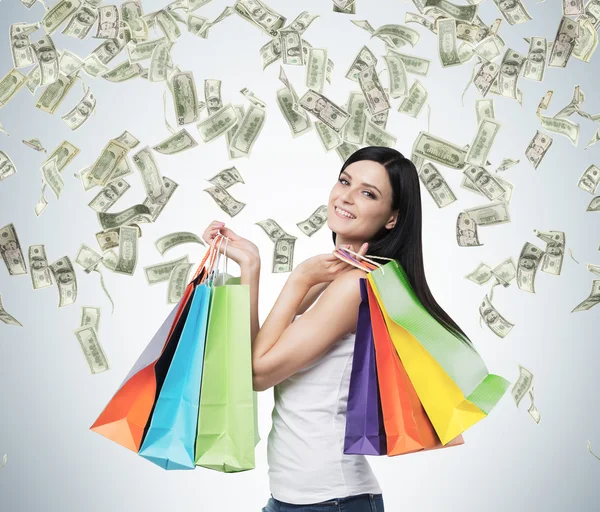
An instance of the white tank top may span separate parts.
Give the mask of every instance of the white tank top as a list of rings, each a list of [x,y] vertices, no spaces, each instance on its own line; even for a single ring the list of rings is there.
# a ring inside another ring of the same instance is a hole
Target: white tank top
[[[378,494],[382,491],[365,455],[343,454],[348,393],[353,359],[355,333],[350,333],[339,340],[317,361],[274,386],[274,405],[272,413],[272,427],[268,437],[267,449],[268,471],[271,495],[278,500],[294,504],[309,504],[364,493]]]

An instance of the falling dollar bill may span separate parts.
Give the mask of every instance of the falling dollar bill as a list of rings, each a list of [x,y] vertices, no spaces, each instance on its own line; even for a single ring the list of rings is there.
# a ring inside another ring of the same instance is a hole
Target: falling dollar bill
[[[94,327],[86,325],[87,326],[78,327],[73,331],[79,343],[84,356],[88,364],[92,374],[96,374],[105,371],[109,369],[108,361],[99,340],[98,333]]]
[[[33,245],[29,246],[28,254],[29,264],[31,271],[31,277],[33,288],[34,290],[50,286],[53,284],[51,272],[48,263],[44,245]]]
[[[419,177],[438,207],[438,208],[442,208],[452,203],[457,199],[455,195],[440,172],[430,161],[424,164],[419,172]]]
[[[0,228],[0,252],[10,275],[20,275],[27,274],[27,269],[25,261],[18,237],[14,225],[11,223]]]
[[[1,321],[8,325],[22,326],[23,325],[5,310],[3,305],[1,295],[0,296],[0,321]],[[2,467],[1,465],[0,468]]]
[[[577,312],[591,309],[594,306],[600,303],[600,280],[592,280],[592,288],[588,297],[574,308],[571,312]]]
[[[152,285],[161,282],[167,281],[169,278],[172,270],[179,264],[184,262],[189,263],[189,256],[185,255],[184,257],[177,259],[153,265],[148,266],[143,269],[145,273],[146,279],[149,285]]]
[[[456,232],[457,242],[459,246],[464,247],[480,246],[484,244],[479,243],[477,228],[477,224],[470,216],[467,212],[460,212],[457,218],[456,227]]]
[[[480,316],[488,327],[499,337],[504,338],[510,331],[514,325],[503,317],[491,303],[487,295],[486,295],[481,303],[479,307]]]
[[[63,257],[54,262],[50,266],[54,279],[58,287],[59,295],[59,307],[61,307],[72,304],[76,301],[77,295],[77,284],[75,272],[68,256],[63,256]]]
[[[523,247],[519,256],[517,272],[517,284],[521,290],[527,291],[531,293],[535,293],[534,284],[536,273],[540,265],[541,260],[544,253],[540,248],[529,242],[526,242]]]

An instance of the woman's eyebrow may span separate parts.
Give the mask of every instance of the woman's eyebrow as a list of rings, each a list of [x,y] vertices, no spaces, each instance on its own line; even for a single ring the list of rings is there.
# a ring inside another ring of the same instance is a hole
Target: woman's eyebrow
[[[381,191],[375,186],[371,184],[364,182],[361,185],[373,188],[379,192],[382,195]],[[342,171],[342,174],[346,174],[351,180],[352,178],[346,171]]]

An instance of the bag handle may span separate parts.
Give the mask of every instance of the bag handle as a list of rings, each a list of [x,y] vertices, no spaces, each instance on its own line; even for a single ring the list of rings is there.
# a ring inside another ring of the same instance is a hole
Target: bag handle
[[[216,248],[217,237],[215,237],[212,242],[209,248],[206,252],[195,273],[191,281],[190,282],[194,281],[205,269],[207,271],[199,280],[198,284],[201,284],[210,274],[214,268],[215,264],[215,258],[220,254]],[[219,233],[218,235],[219,239],[219,243],[221,243],[223,238],[228,240],[230,239]],[[205,266],[205,264],[208,259],[208,262]]]
[[[347,248],[334,249],[334,255],[347,263],[367,272],[369,272],[378,268],[382,268],[382,275],[386,275],[382,264],[374,262],[365,256],[359,254]],[[354,258],[347,256],[344,252],[350,253],[371,263],[372,265],[367,264],[359,262]],[[392,261],[395,259],[389,258],[372,255],[369,255],[374,258],[382,259]]]

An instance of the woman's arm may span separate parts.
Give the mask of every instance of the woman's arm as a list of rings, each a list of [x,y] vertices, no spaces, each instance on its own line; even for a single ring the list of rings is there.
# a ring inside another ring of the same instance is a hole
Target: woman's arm
[[[250,291],[250,309],[251,331],[251,336],[252,346],[254,347],[257,334],[260,329],[258,314],[258,298],[260,275],[260,261],[252,261],[240,265],[241,274],[240,279],[240,284],[248,284]]]
[[[308,292],[302,301],[297,311],[296,310],[296,315],[300,315],[305,313],[309,307],[313,304],[316,299],[322,292],[331,282],[326,282],[324,283],[319,283],[313,286]]]

